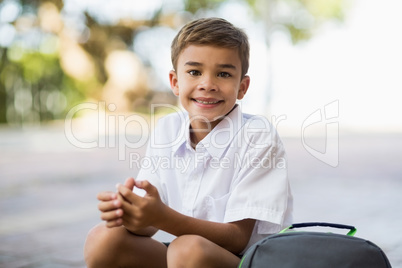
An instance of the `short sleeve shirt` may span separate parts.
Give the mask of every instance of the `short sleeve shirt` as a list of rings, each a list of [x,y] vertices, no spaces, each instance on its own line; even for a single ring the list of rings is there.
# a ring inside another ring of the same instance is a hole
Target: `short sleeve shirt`
[[[249,218],[257,220],[247,248],[269,234],[277,232],[285,226],[290,225],[292,212],[292,197],[287,176],[287,163],[284,147],[275,129],[265,117],[243,114],[238,104],[217,126],[210,131],[206,137],[197,144],[195,150],[191,147],[189,138],[190,128],[190,120],[185,111],[171,114],[160,119],[149,141],[146,155],[141,160],[142,166],[138,175],[137,180],[147,180],[157,188],[163,202],[175,210],[185,215],[205,220],[226,223]]]

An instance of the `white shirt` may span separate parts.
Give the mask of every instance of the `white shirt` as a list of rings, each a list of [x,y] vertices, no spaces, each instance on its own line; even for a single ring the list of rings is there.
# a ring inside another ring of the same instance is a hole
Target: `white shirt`
[[[251,245],[269,234],[277,232],[291,224],[292,204],[292,198],[287,177],[287,165],[285,151],[277,133],[265,117],[242,114],[241,109],[237,106],[202,140],[197,145],[194,151],[190,144],[189,133],[190,119],[185,112],[171,114],[159,120],[148,145],[146,156],[142,161],[143,165],[138,175],[137,180],[149,180],[158,190],[163,202],[178,212],[193,217],[206,220],[225,223],[249,218],[257,220],[251,238],[245,250]]]

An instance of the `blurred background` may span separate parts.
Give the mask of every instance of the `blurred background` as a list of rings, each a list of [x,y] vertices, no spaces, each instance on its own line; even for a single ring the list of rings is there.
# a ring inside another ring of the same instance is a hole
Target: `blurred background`
[[[168,73],[171,68],[170,43],[177,32],[187,21],[202,17],[223,17],[247,32],[251,45],[250,71],[251,85],[246,97],[241,103],[244,112],[263,115],[270,119],[282,137],[289,156],[289,174],[295,200],[295,221],[327,221],[355,225],[358,230],[356,236],[371,240],[385,251],[394,267],[402,267],[402,236],[393,234],[402,223],[402,216],[398,205],[402,200],[402,125],[400,100],[402,87],[402,37],[400,33],[402,2],[395,0],[206,0],[199,1],[181,0],[116,1],[96,0],[50,0],[46,1],[4,0],[0,2],[0,210],[0,267],[84,267],[82,249],[87,231],[99,221],[96,193],[102,190],[114,190],[114,184],[138,173],[138,155],[144,154],[144,146],[155,119],[177,108],[177,98],[170,92]],[[162,240],[169,238],[162,232],[158,237]]]

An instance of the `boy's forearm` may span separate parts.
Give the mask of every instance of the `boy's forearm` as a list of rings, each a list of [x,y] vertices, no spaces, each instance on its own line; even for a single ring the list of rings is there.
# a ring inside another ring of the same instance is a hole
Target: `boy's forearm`
[[[156,227],[169,233],[176,236],[191,234],[199,235],[209,240],[234,253],[239,253],[244,249],[248,242],[256,220],[248,219],[232,223],[220,223],[197,219],[192,217],[186,216],[166,206],[165,210],[162,217],[163,218]]]
[[[158,229],[152,226],[148,226],[148,227],[138,230],[133,231],[126,228],[130,233],[140,236],[144,236],[151,237],[158,231]]]

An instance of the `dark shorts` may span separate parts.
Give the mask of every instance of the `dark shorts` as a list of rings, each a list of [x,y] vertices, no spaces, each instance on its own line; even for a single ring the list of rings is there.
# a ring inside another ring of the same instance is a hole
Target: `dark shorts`
[[[167,247],[169,247],[170,243],[171,242],[161,242]],[[244,255],[234,254],[241,259],[243,256]]]

